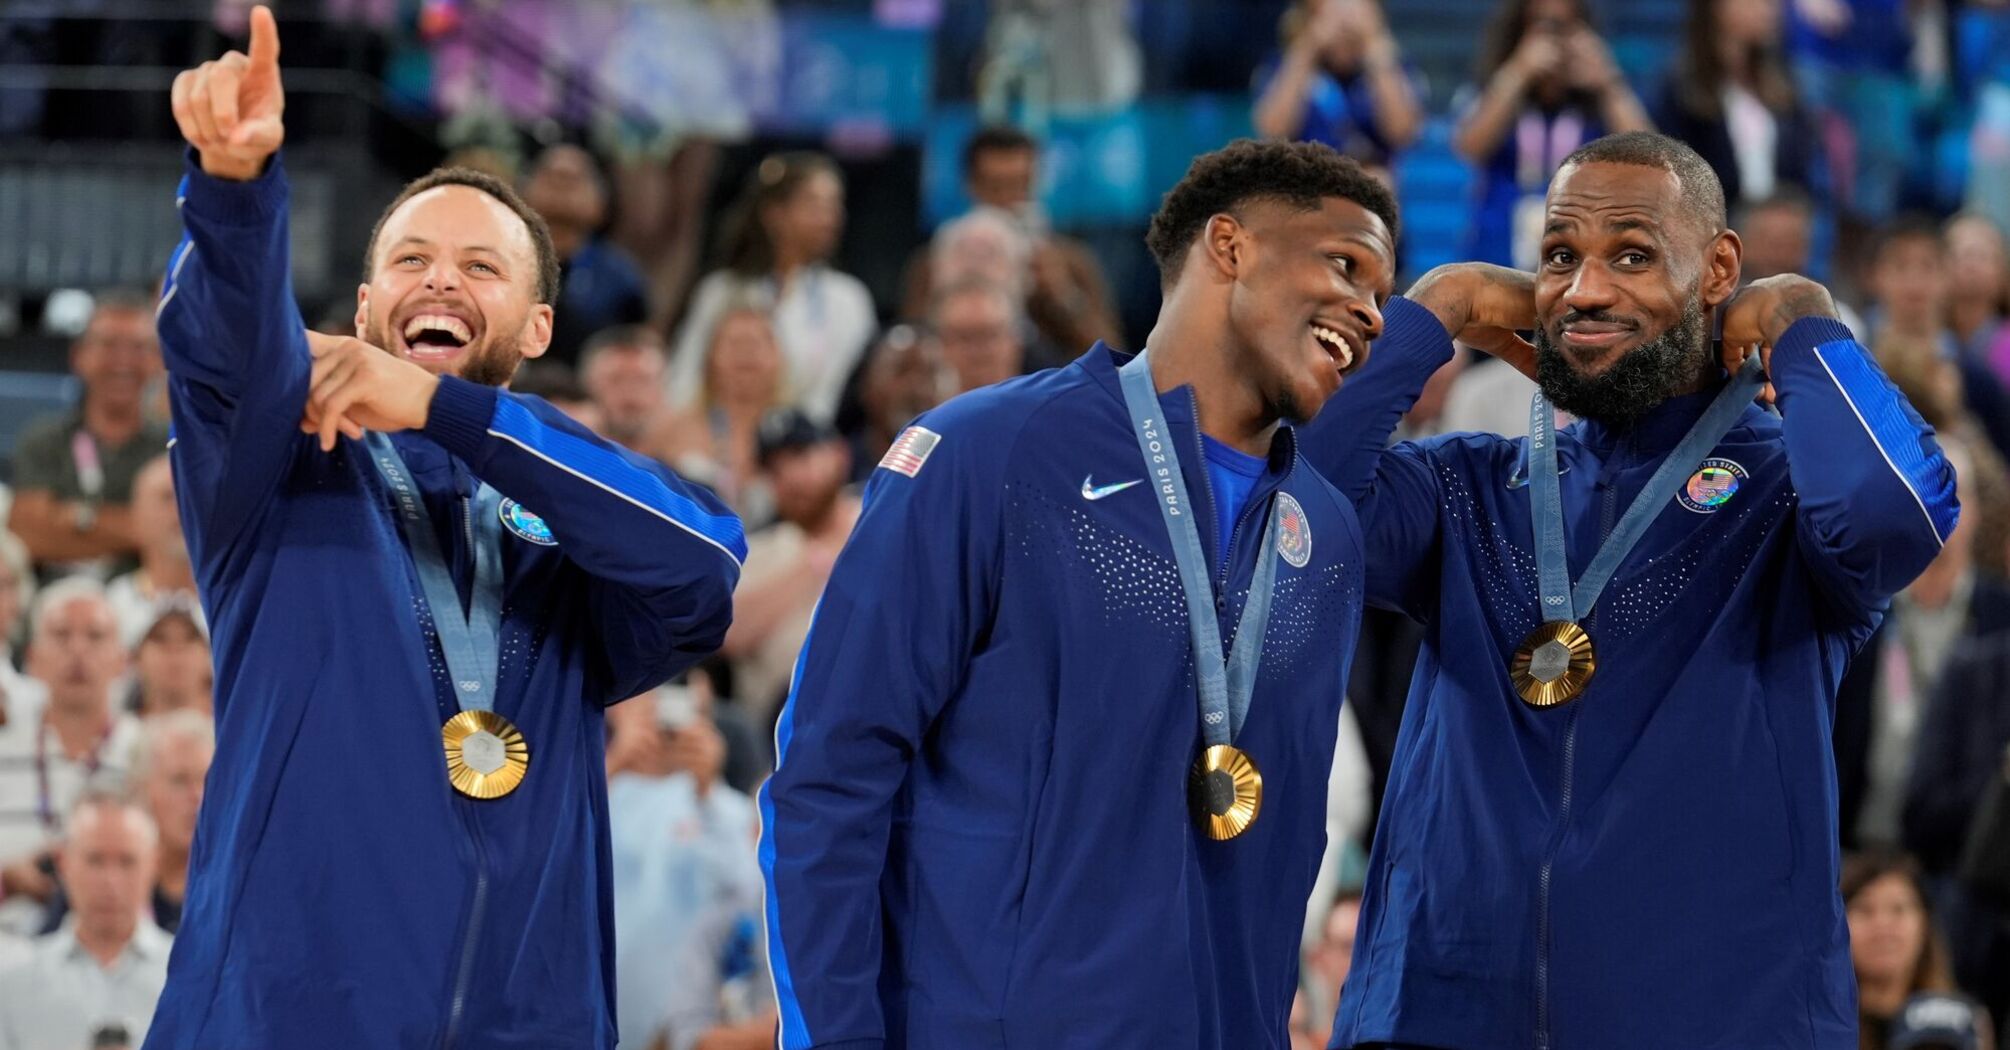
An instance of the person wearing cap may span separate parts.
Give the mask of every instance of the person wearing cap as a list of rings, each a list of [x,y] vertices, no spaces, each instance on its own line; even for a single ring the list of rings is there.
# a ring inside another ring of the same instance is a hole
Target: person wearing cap
[[[749,537],[748,565],[735,592],[735,617],[720,652],[733,662],[736,697],[765,728],[787,691],[790,672],[809,628],[811,613],[860,512],[861,499],[847,488],[851,464],[851,447],[834,429],[791,407],[765,415],[758,431],[760,467],[770,480],[777,520]]]
[[[173,603],[162,606],[132,648],[134,680],[126,708],[143,719],[176,710],[191,709],[206,713],[211,711],[214,681],[211,643],[198,606],[191,603]]]
[[[1893,1020],[1883,1050],[1994,1050],[1995,1043],[1988,1015],[1965,997],[1940,992],[1927,992],[1910,997]]]

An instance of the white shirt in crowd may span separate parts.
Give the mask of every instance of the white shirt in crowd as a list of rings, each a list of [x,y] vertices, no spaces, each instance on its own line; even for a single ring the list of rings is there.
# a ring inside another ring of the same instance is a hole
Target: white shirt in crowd
[[[184,592],[156,593],[142,583],[142,572],[134,571],[116,577],[106,585],[106,598],[115,615],[122,644],[129,650],[136,648],[146,633],[168,609],[178,607],[188,610],[201,630],[208,629],[196,594]]]
[[[694,778],[682,773],[662,778],[620,773],[608,781],[608,799],[616,939],[618,1023],[625,1045],[650,1046],[681,1004],[677,986],[688,977],[678,969],[707,920],[722,911],[744,910],[758,915],[763,883],[755,858],[757,812],[749,797],[719,782],[700,799]]]
[[[92,1045],[93,1034],[113,1025],[124,1030],[130,1047],[141,1046],[165,981],[172,937],[143,916],[122,953],[107,968],[88,952],[77,939],[73,919],[65,922],[57,931],[34,942],[26,960],[0,974],[0,1050],[84,1050]]]
[[[59,837],[62,819],[88,785],[117,789],[122,783],[140,731],[139,721],[128,714],[117,713],[106,736],[92,752],[77,760],[67,756],[55,731],[44,724],[39,708],[31,717],[16,718],[11,710],[6,724],[0,727],[0,864],[12,863],[53,845]],[[43,917],[40,903],[21,899],[0,900],[0,931],[28,934],[39,928]]]
[[[745,301],[767,310],[785,366],[785,398],[820,422],[831,422],[850,376],[878,329],[877,312],[866,286],[854,276],[816,264],[800,270],[778,295],[773,278],[746,279],[724,269],[707,275],[698,284],[674,345],[668,381],[672,407],[685,408],[700,400],[706,354],[719,318],[732,306]]]

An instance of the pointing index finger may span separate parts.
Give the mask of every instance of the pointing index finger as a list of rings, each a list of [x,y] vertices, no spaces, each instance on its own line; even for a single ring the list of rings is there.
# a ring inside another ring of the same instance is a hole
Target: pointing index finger
[[[249,58],[252,66],[259,69],[276,68],[280,50],[280,46],[276,21],[270,9],[261,5],[253,8],[250,17],[251,36],[249,50]]]

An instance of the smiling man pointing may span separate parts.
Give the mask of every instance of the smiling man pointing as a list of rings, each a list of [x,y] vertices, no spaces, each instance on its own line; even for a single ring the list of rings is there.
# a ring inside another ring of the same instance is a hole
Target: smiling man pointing
[[[267,9],[253,10],[250,55],[232,54],[177,78],[173,112],[193,149],[178,203],[186,234],[173,255],[157,316],[172,390],[176,490],[215,644],[217,749],[194,840],[186,908],[147,1048],[613,1047],[613,948],[601,708],[650,688],[720,644],[744,547],[739,523],[707,494],[591,435],[543,402],[497,388],[549,342],[557,273],[548,232],[506,185],[468,171],[439,171],[407,187],[378,224],[358,298],[358,340],[306,336],[291,294],[277,30]]]

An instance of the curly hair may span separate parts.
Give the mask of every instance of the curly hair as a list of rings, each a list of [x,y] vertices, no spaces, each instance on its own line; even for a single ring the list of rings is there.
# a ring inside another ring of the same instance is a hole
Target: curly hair
[[[1394,241],[1398,233],[1398,211],[1391,191],[1355,161],[1320,143],[1240,140],[1195,159],[1182,179],[1165,195],[1147,233],[1146,244],[1158,264],[1163,286],[1169,286],[1177,279],[1187,250],[1215,214],[1234,214],[1239,207],[1254,201],[1278,202],[1306,211],[1316,210],[1328,197],[1349,200],[1380,216]]]

